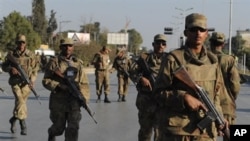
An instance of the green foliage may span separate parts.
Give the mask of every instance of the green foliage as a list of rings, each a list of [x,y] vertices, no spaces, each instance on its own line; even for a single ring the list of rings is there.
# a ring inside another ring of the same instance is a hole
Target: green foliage
[[[47,35],[47,26],[48,26],[45,13],[45,7],[44,0],[33,0],[32,5],[32,23],[34,31],[36,31],[41,37],[42,42],[43,44],[47,44],[48,43],[47,38],[48,40]]]
[[[12,48],[16,46],[15,44],[16,36],[19,34],[23,34],[26,36],[27,44],[27,48],[31,49],[29,50],[34,50],[38,48],[39,48],[41,42],[40,37],[36,32],[34,32],[31,24],[27,19],[27,18],[23,16],[18,12],[15,11],[11,13],[6,17],[5,16],[2,25],[2,27],[4,28],[0,29],[0,45],[1,49],[5,51],[9,48]]]
[[[90,64],[95,54],[101,50],[102,48],[102,46],[100,45],[98,45],[94,42],[92,42],[88,45],[84,45],[82,44],[76,45],[74,50],[75,54],[83,60],[85,66],[91,65]],[[116,55],[115,53],[116,49],[116,47],[114,46],[109,46],[109,47],[112,51],[109,53],[111,61],[113,61]]]
[[[134,29],[130,29],[127,31],[129,34],[129,38],[128,51],[134,53],[136,55],[138,55],[140,49],[140,45],[141,45],[143,41],[142,37],[139,32]]]
[[[232,37],[232,51],[234,55],[238,56],[238,57],[243,55],[244,53],[244,46],[245,40],[243,40],[243,38],[239,35],[235,35],[237,36]]]

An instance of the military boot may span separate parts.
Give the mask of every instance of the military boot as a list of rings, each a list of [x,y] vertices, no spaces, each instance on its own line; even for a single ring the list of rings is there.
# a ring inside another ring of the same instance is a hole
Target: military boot
[[[126,102],[125,95],[122,96],[122,101],[125,102]]]
[[[99,94],[97,99],[96,102],[96,103],[100,103],[101,101],[101,96]]]
[[[56,141],[56,140],[55,136],[49,135],[48,140],[49,141]]]
[[[21,135],[27,135],[27,129],[26,125],[25,120],[20,120],[21,131]]]
[[[107,94],[106,96],[105,94],[104,103],[111,103],[110,99],[109,101]]]
[[[11,128],[10,129],[12,133],[15,133],[16,131],[16,122],[17,118],[15,118],[14,116],[10,118],[9,123],[11,124]]]
[[[119,93],[118,97],[119,96],[117,101],[120,102],[121,102],[122,98],[121,100],[121,95]]]

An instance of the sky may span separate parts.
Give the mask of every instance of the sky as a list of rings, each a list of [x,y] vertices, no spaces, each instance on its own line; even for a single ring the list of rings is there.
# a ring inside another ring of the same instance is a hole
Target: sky
[[[175,30],[173,35],[167,35],[167,43],[168,49],[178,48],[178,40],[181,35],[183,35],[184,24],[183,24],[185,16],[192,13],[202,13],[208,18],[208,27],[215,28],[216,31],[224,32],[228,39],[230,32],[232,37],[235,35],[237,30],[244,30],[250,28],[250,18],[247,16],[250,11],[249,4],[250,6],[250,0],[45,0],[46,15],[48,19],[50,16],[50,11],[52,10],[56,12],[56,17],[58,24],[61,22],[61,31],[72,30],[80,31],[80,26],[89,23],[100,22],[101,29],[107,29],[111,32],[117,32],[125,28],[126,23],[128,23],[128,29],[134,29],[140,33],[143,39],[142,47],[147,47],[148,49],[152,49],[153,36],[159,33],[164,33],[164,27],[171,27]],[[7,16],[15,10],[25,16],[31,15],[32,9],[31,10],[32,0],[0,0],[0,19]]]

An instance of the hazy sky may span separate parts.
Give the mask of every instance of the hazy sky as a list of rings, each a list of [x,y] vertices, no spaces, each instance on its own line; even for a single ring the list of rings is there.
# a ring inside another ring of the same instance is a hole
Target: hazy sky
[[[143,41],[142,45],[152,49],[151,43],[155,34],[163,33],[164,27],[174,27],[174,35],[168,35],[168,48],[177,48],[177,39],[183,32],[183,26],[184,16],[191,13],[197,12],[205,14],[208,19],[208,26],[216,29],[216,31],[220,31],[225,33],[228,38],[229,34],[230,1],[232,2],[232,35],[236,35],[236,30],[244,30],[250,27],[250,19],[248,15],[250,12],[250,0],[49,0],[45,0],[46,12],[46,16],[50,18],[50,11],[53,10],[56,12],[57,23],[62,22],[61,27],[62,32],[70,29],[79,31],[81,25],[91,22],[101,22],[101,28],[106,28],[111,32],[116,32],[124,28],[126,23],[129,23],[128,29],[134,28],[142,35]],[[32,0],[0,0],[0,18],[7,16],[11,12],[15,10],[23,15],[31,15],[31,10]],[[67,23],[61,21],[71,21]]]

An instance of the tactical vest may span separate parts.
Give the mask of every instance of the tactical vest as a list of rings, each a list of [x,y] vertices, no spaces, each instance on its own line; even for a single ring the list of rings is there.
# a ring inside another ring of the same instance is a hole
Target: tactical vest
[[[217,60],[211,52],[207,52],[208,61],[207,59],[206,62],[202,65],[198,65],[190,63],[189,60],[186,59],[184,53],[186,51],[182,50],[176,50],[170,53],[175,59],[178,65],[183,65],[186,69],[190,76],[196,83],[202,87],[210,94],[209,96],[212,100],[215,95],[216,90],[217,92],[217,83],[218,73],[217,75],[218,64]],[[177,86],[178,87],[185,90],[187,88],[185,87],[184,87],[182,83],[178,83]]]
[[[108,54],[98,53],[98,55],[97,53],[98,57],[95,63],[95,66],[97,70],[107,70],[109,67],[110,59]]]

